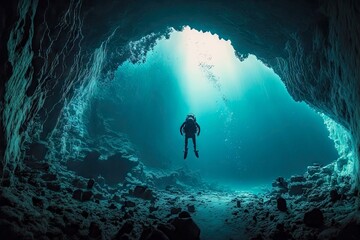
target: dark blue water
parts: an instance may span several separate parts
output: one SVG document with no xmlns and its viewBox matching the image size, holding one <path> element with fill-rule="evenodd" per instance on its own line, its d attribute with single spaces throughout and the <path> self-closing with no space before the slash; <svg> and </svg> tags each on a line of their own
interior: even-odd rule
<svg viewBox="0 0 360 240">
<path fill-rule="evenodd" d="M 203 177 L 214 180 L 225 180 L 232 183 L 259 182 L 268 181 L 278 176 L 287 176 L 298 173 L 302 174 L 308 165 L 315 163 L 326 164 L 336 159 L 337 155 L 334 144 L 328 137 L 328 132 L 321 117 L 304 103 L 297 103 L 289 96 L 284 85 L 276 74 L 253 56 L 241 62 L 236 58 L 230 42 L 219 39 L 209 33 L 201 33 L 186 28 L 184 32 L 174 32 L 169 39 L 160 40 L 153 50 L 147 56 L 146 63 L 134 64 L 127 62 L 118 68 L 115 81 L 105 84 L 98 93 L 101 98 L 97 112 L 108 122 L 109 127 L 116 131 L 127 133 L 132 142 L 137 146 L 141 158 L 148 166 L 167 168 L 187 167 L 191 170 L 199 172 Z M 179 131 L 180 126 L 188 113 L 194 113 L 201 128 L 201 135 L 197 138 L 200 156 L 199 160 L 193 155 L 191 141 L 189 145 L 190 151 L 187 160 L 183 159 L 184 140 Z"/>
</svg>

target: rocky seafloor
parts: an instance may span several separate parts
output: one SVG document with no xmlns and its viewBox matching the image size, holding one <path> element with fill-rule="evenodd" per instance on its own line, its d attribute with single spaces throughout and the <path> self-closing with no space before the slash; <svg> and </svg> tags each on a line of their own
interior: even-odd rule
<svg viewBox="0 0 360 240">
<path fill-rule="evenodd" d="M 136 157 L 122 153 L 116 153 L 104 161 L 99 159 L 100 155 L 97 151 L 89 151 L 82 161 L 69 161 L 67 167 L 59 162 L 50 163 L 33 155 L 27 156 L 22 167 L 17 169 L 15 184 L 11 186 L 5 184 L 1 187 L 0 198 L 0 239 L 190 239 L 347 239 L 360 239 L 360 212 L 357 206 L 358 192 L 350 188 L 350 178 L 336 176 L 336 168 L 341 167 L 338 162 L 323 167 L 315 164 L 309 167 L 304 175 L 293 176 L 289 179 L 279 177 L 273 182 L 272 187 L 259 193 L 226 191 L 219 186 L 215 188 L 187 169 L 182 168 L 171 172 L 164 172 L 146 168 Z"/>
</svg>

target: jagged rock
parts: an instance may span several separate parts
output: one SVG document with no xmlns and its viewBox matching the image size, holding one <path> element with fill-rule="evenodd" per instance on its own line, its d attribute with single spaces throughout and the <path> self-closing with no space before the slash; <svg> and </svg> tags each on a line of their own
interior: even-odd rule
<svg viewBox="0 0 360 240">
<path fill-rule="evenodd" d="M 66 225 L 64 229 L 63 230 L 66 235 L 72 236 L 78 233 L 78 232 L 80 228 L 80 223 L 73 223 Z"/>
<path fill-rule="evenodd" d="M 53 181 L 57 180 L 57 175 L 55 174 L 45 174 L 41 176 L 41 180 L 42 179 L 45 181 Z"/>
<path fill-rule="evenodd" d="M 61 187 L 59 183 L 48 182 L 46 185 L 47 189 L 58 192 L 61 191 Z"/>
<path fill-rule="evenodd" d="M 278 177 L 272 184 L 273 187 L 287 188 L 288 184 L 284 178 L 282 177 Z"/>
<path fill-rule="evenodd" d="M 36 197 L 32 197 L 32 202 L 33 206 L 34 206 L 38 207 L 43 208 L 43 206 L 44 204 L 42 199 Z"/>
<path fill-rule="evenodd" d="M 81 215 L 85 218 L 87 218 L 89 215 L 90 214 L 86 211 L 84 209 L 81 213 Z"/>
<path fill-rule="evenodd" d="M 158 210 L 160 208 L 158 207 L 151 206 L 150 205 L 149 210 L 150 213 Z"/>
<path fill-rule="evenodd" d="M 112 203 L 108 208 L 111 209 L 116 209 L 118 207 L 114 206 L 116 205 Z"/>
<path fill-rule="evenodd" d="M 11 183 L 10 179 L 8 178 L 3 178 L 1 181 L 1 186 L 4 187 L 10 187 Z"/>
<path fill-rule="evenodd" d="M 92 189 L 93 185 L 94 187 L 95 180 L 93 179 L 89 179 L 87 184 L 87 188 L 90 189 Z"/>
<path fill-rule="evenodd" d="M 285 212 L 287 211 L 287 207 L 286 200 L 284 198 L 280 197 L 277 199 L 277 206 L 278 210 Z"/>
<path fill-rule="evenodd" d="M 162 224 L 164 223 L 160 223 L 157 227 L 159 230 L 166 234 L 170 239 L 174 239 L 175 238 L 174 233 L 175 235 L 175 227 L 172 225 L 168 223 Z"/>
<path fill-rule="evenodd" d="M 153 229 L 146 239 L 147 240 L 168 240 L 170 239 L 166 234 L 161 231 L 157 229 Z"/>
<path fill-rule="evenodd" d="M 72 181 L 72 185 L 77 188 L 84 188 L 86 187 L 86 183 L 82 180 L 77 178 Z"/>
<path fill-rule="evenodd" d="M 239 208 L 241 207 L 241 203 L 240 200 L 236 200 L 236 207 Z"/>
<path fill-rule="evenodd" d="M 126 221 L 122 227 L 120 229 L 115 236 L 114 240 L 115 239 L 121 239 L 122 236 L 126 234 L 130 234 L 132 231 L 134 227 L 134 222 L 130 221 Z"/>
<path fill-rule="evenodd" d="M 115 194 L 112 198 L 112 200 L 118 203 L 121 203 L 121 199 L 120 196 L 116 195 Z"/>
<path fill-rule="evenodd" d="M 81 201 L 82 199 L 82 195 L 83 191 L 79 189 L 78 189 L 74 191 L 72 197 L 74 199 Z"/>
<path fill-rule="evenodd" d="M 325 178 L 324 177 L 324 175 L 320 173 L 315 173 L 309 177 L 309 180 L 313 181 L 317 181 L 317 180 Z"/>
<path fill-rule="evenodd" d="M 334 189 L 330 191 L 330 198 L 331 202 L 335 203 L 337 201 L 341 199 L 341 194 L 338 193 L 336 189 Z"/>
<path fill-rule="evenodd" d="M 340 172 L 343 170 L 344 166 L 348 163 L 348 159 L 346 158 L 339 158 L 336 162 L 336 170 Z"/>
<path fill-rule="evenodd" d="M 178 208 L 172 207 L 170 211 L 172 215 L 173 214 L 177 214 L 181 212 L 181 208 Z"/>
<path fill-rule="evenodd" d="M 284 225 L 285 224 L 277 224 L 276 229 L 271 235 L 271 239 L 278 240 L 289 240 L 293 239 L 291 235 L 288 231 L 285 230 Z"/>
<path fill-rule="evenodd" d="M 48 150 L 48 148 L 45 142 L 34 142 L 29 145 L 26 151 L 26 155 L 34 158 L 37 160 L 42 160 L 44 159 L 46 154 Z"/>
<path fill-rule="evenodd" d="M 271 190 L 275 193 L 279 194 L 283 194 L 287 192 L 288 192 L 288 184 L 284 178 L 282 177 L 278 177 L 272 184 L 273 190 Z"/>
<path fill-rule="evenodd" d="M 321 172 L 323 174 L 328 175 L 332 175 L 334 171 L 334 166 L 333 164 L 329 164 L 329 165 L 322 167 Z"/>
<path fill-rule="evenodd" d="M 15 224 L 4 219 L 0 219 L 0 239 L 11 239 L 15 240 L 20 239 L 33 239 L 33 235 L 22 229 Z"/>
<path fill-rule="evenodd" d="M 311 227 L 319 228 L 319 227 L 323 226 L 324 222 L 324 219 L 322 211 L 318 208 L 315 208 L 305 213 L 304 218 L 303 220 L 306 226 Z"/>
<path fill-rule="evenodd" d="M 195 223 L 191 217 L 187 218 L 182 218 L 178 217 L 171 220 L 170 219 L 170 224 L 171 224 L 175 227 L 174 236 L 176 236 L 176 238 L 174 239 L 177 239 L 198 240 L 200 236 L 200 230 L 196 223 Z"/>
<path fill-rule="evenodd" d="M 294 182 L 296 183 L 291 183 L 289 186 L 289 195 L 299 195 L 303 194 L 305 190 L 312 187 L 313 186 L 311 182 Z"/>
<path fill-rule="evenodd" d="M 307 171 L 310 176 L 314 175 L 315 173 L 319 173 L 321 169 L 322 168 L 318 165 L 312 165 L 314 166 L 309 166 L 307 167 Z"/>
<path fill-rule="evenodd" d="M 195 206 L 193 205 L 188 205 L 187 208 L 189 212 L 194 213 L 195 211 Z"/>
<path fill-rule="evenodd" d="M 89 237 L 96 238 L 100 238 L 102 234 L 102 230 L 101 230 L 99 225 L 97 223 L 93 222 L 91 222 L 89 228 Z"/>
<path fill-rule="evenodd" d="M 92 198 L 93 194 L 93 192 L 91 191 L 86 191 L 82 193 L 81 201 L 85 202 L 83 201 L 88 201 Z"/>
<path fill-rule="evenodd" d="M 53 213 L 55 213 L 61 215 L 62 215 L 64 211 L 61 207 L 55 205 L 51 205 L 46 209 L 49 211 Z"/>
<path fill-rule="evenodd" d="M 151 200 L 153 199 L 153 195 L 152 190 L 148 189 L 148 187 L 144 186 L 136 186 L 133 191 L 133 193 L 132 191 L 133 196 L 141 198 L 147 200 Z"/>
<path fill-rule="evenodd" d="M 298 176 L 291 176 L 290 181 L 290 182 L 294 183 L 292 182 L 305 182 L 306 180 L 306 178 L 305 177 L 301 175 L 296 175 Z"/>
<path fill-rule="evenodd" d="M 115 185 L 125 180 L 125 178 L 130 171 L 139 164 L 139 161 L 124 155 L 121 153 L 117 153 L 109 157 L 105 160 L 99 160 L 100 152 L 94 151 L 87 154 L 83 161 L 67 161 L 67 167 L 71 170 L 75 171 L 79 175 L 88 178 L 94 178 L 100 175 L 104 178 L 107 184 Z"/>
<path fill-rule="evenodd" d="M 1 194 L 0 197 L 0 206 L 8 206 L 13 207 L 15 206 L 15 202 L 10 198 L 9 197 L 4 195 L 5 194 Z"/>
<path fill-rule="evenodd" d="M 343 226 L 338 235 L 336 239 L 340 240 L 344 239 L 345 240 L 356 240 L 360 239 L 360 221 L 358 220 L 353 220 L 349 222 L 344 226 Z"/>
<path fill-rule="evenodd" d="M 304 188 L 303 184 L 295 183 L 297 184 L 291 184 L 289 188 L 289 195 L 299 195 L 303 194 Z"/>
<path fill-rule="evenodd" d="M 62 230 L 58 227 L 54 226 L 49 226 L 46 233 L 46 237 L 48 237 L 50 239 L 60 239 L 64 238 L 64 234 Z"/>
<path fill-rule="evenodd" d="M 106 199 L 101 193 L 97 193 L 95 194 L 94 195 L 94 199 L 101 200 L 105 200 Z"/>
<path fill-rule="evenodd" d="M 191 216 L 188 212 L 184 211 L 183 211 L 179 213 L 178 217 L 181 218 L 191 218 Z"/>
<path fill-rule="evenodd" d="M 335 240 L 337 239 L 336 236 L 338 235 L 339 231 L 339 229 L 337 228 L 328 228 L 324 230 L 318 235 L 318 240 L 327 240 L 331 239 Z M 347 239 L 345 238 L 338 238 L 339 240 L 343 239 Z"/>
<path fill-rule="evenodd" d="M 135 202 L 127 200 L 127 201 L 124 202 L 124 206 L 127 207 L 135 207 L 136 206 Z"/>
<path fill-rule="evenodd" d="M 34 161 L 34 159 L 31 159 L 25 158 L 24 163 L 29 167 L 35 170 L 38 170 L 46 172 L 48 171 L 50 167 L 49 163 L 45 162 L 42 162 Z"/>
</svg>

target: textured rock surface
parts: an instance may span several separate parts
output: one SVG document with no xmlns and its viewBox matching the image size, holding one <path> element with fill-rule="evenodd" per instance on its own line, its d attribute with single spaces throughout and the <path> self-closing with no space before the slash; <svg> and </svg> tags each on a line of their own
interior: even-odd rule
<svg viewBox="0 0 360 240">
<path fill-rule="evenodd" d="M 187 24 L 198 29 L 213 32 L 226 39 L 230 39 L 239 56 L 243 57 L 250 53 L 254 54 L 275 70 L 281 77 L 291 95 L 298 101 L 304 101 L 343 125 L 352 135 L 350 144 L 354 147 L 356 159 L 359 153 L 359 112 L 356 104 L 359 100 L 359 30 L 356 24 L 359 20 L 359 3 L 355 1 L 290 2 L 283 0 L 274 0 L 265 4 L 261 1 L 207 1 L 206 7 L 199 1 L 178 0 L 169 2 L 157 1 L 130 1 L 78 2 L 47 3 L 21 0 L 2 4 L 2 20 L 1 69 L 2 86 L 1 98 L 2 132 L 1 147 L 4 157 L 2 162 L 5 179 L 11 176 L 20 160 L 21 150 L 26 140 L 31 141 L 45 141 L 56 125 L 58 129 L 52 136 L 71 139 L 71 131 L 65 130 L 68 124 L 60 120 L 66 117 L 62 113 L 78 112 L 83 110 L 73 108 L 65 98 L 77 97 L 82 99 L 86 98 L 92 83 L 92 79 L 105 75 L 111 78 L 114 69 L 127 58 L 135 62 L 143 60 L 147 50 L 151 48 L 157 38 L 165 34 L 169 26 L 177 28 Z M 143 37 L 141 49 L 128 43 Z M 356 175 L 360 163 L 356 160 L 355 169 Z M 81 128 L 71 130 L 82 132 Z M 274 24 L 264 25 L 266 21 Z M 76 86 L 80 88 L 74 92 Z"/>
<path fill-rule="evenodd" d="M 99 138 L 95 129 L 89 129 L 82 116 L 92 114 L 70 103 L 76 98 L 86 103 L 96 78 L 110 79 L 118 65 L 128 59 L 134 62 L 143 61 L 156 39 L 167 34 L 169 27 L 179 28 L 184 25 L 215 33 L 226 39 L 230 39 L 240 59 L 252 52 L 278 73 L 295 100 L 303 101 L 342 125 L 350 135 L 325 121 L 343 153 L 335 163 L 326 167 L 310 166 L 304 177 L 291 180 L 279 179 L 275 181 L 273 195 L 259 196 L 250 195 L 232 196 L 236 201 L 229 204 L 229 214 L 223 221 L 232 226 L 247 224 L 247 233 L 267 238 L 271 231 L 275 238 L 313 239 L 313 236 L 337 234 L 339 239 L 349 236 L 358 236 L 358 217 L 344 225 L 346 215 L 357 210 L 355 193 L 350 187 L 354 179 L 359 183 L 360 127 L 360 92 L 360 54 L 359 1 L 326 0 L 322 1 L 253 0 L 237 1 L 192 1 L 181 0 L 167 1 L 111 1 L 0 1 L 0 96 L 0 173 L 1 177 L 0 212 L 0 238 L 24 239 L 55 238 L 103 238 L 140 237 L 142 225 L 131 221 L 135 219 L 147 225 L 154 225 L 167 236 L 174 232 L 196 239 L 200 232 L 190 218 L 173 220 L 178 229 L 158 224 L 160 219 L 170 220 L 168 214 L 174 206 L 183 208 L 192 203 L 196 208 L 195 214 L 202 215 L 202 204 L 194 204 L 196 198 L 181 198 L 196 195 L 175 183 L 180 180 L 197 179 L 180 172 L 173 175 L 150 174 L 142 169 L 143 165 L 126 162 L 135 151 L 124 136 L 111 132 Z M 83 159 L 87 152 L 96 153 L 88 157 L 94 168 L 88 173 L 80 165 L 73 168 L 88 178 L 94 178 L 95 182 L 90 191 L 86 189 L 88 180 L 65 169 L 62 161 Z M 325 229 L 313 229 L 303 225 L 303 215 L 312 208 L 319 208 L 323 212 Z M 144 190 L 135 198 L 128 192 L 138 186 L 156 186 L 165 187 L 160 194 Z M 109 176 L 97 176 L 108 171 L 110 162 L 128 167 L 114 180 L 114 172 Z M 277 198 L 280 193 L 286 201 L 289 213 L 277 211 Z M 209 198 L 199 195 L 209 205 L 212 197 L 227 197 L 220 193 L 214 196 L 207 192 Z M 128 201 L 135 202 L 136 211 L 121 206 Z M 181 228 L 189 228 L 191 233 L 183 232 Z M 162 234 L 152 230 L 154 237 Z M 164 210 L 153 210 L 161 205 Z M 140 47 L 135 43 L 142 38 Z"/>
</svg>

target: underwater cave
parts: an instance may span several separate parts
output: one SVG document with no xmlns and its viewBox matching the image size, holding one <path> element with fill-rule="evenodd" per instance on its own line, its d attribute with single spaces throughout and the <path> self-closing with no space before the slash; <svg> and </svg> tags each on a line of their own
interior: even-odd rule
<svg viewBox="0 0 360 240">
<path fill-rule="evenodd" d="M 68 0 L 64 1 L 18 0 L 0 4 L 0 74 L 1 78 L 0 99 L 1 133 L 0 144 L 0 239 L 307 239 L 360 239 L 359 165 L 360 143 L 360 57 L 359 53 L 360 33 L 360 4 L 356 1 L 287 1 L 283 0 L 255 1 L 186 1 Z M 188 114 L 194 114 L 198 125 L 195 151 L 191 137 L 186 149 L 183 140 L 189 135 L 181 126 Z"/>
</svg>

